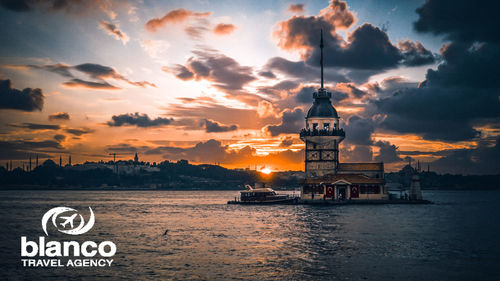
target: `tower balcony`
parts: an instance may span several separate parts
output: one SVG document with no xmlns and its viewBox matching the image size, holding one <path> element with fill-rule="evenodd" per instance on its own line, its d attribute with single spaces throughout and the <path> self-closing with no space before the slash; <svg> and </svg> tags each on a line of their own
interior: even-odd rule
<svg viewBox="0 0 500 281">
<path fill-rule="evenodd" d="M 316 130 L 306 129 L 305 128 L 300 131 L 300 137 L 315 136 L 332 136 L 345 137 L 345 131 L 342 129 L 327 130 L 325 129 L 320 130 L 314 129 Z"/>
<path fill-rule="evenodd" d="M 318 144 L 322 144 L 332 142 L 330 141 L 336 140 L 338 144 L 339 143 L 345 138 L 345 133 L 343 129 L 327 130 L 318 130 L 302 129 L 300 132 L 300 137 L 302 141 L 307 141 Z"/>
</svg>

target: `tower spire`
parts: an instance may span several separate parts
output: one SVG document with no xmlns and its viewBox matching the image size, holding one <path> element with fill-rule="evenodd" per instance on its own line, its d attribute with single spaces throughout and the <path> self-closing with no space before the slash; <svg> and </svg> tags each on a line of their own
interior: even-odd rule
<svg viewBox="0 0 500 281">
<path fill-rule="evenodd" d="M 323 39 L 323 30 L 321 29 L 320 46 L 321 54 L 320 58 L 321 74 L 321 89 L 325 88 L 324 87 L 323 69 L 323 50 L 324 46 Z"/>
</svg>

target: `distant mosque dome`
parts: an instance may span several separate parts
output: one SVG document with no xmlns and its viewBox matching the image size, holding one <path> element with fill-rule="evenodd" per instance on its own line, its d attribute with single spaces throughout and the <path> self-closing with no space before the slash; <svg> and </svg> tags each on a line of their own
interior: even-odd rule
<svg viewBox="0 0 500 281">
<path fill-rule="evenodd" d="M 338 118 L 339 118 L 336 109 L 332 105 L 330 99 L 331 95 L 332 94 L 323 89 L 319 89 L 321 90 L 313 95 L 315 100 L 312 106 L 309 110 L 307 114 L 307 118 L 314 117 Z"/>
</svg>

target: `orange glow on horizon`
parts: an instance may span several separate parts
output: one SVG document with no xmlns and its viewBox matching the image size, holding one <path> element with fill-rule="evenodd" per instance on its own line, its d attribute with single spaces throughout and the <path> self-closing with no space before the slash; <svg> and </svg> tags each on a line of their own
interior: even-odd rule
<svg viewBox="0 0 500 281">
<path fill-rule="evenodd" d="M 271 171 L 270 169 L 266 167 L 266 168 L 261 169 L 260 172 L 264 174 L 268 175 L 272 173 L 272 169 Z"/>
</svg>

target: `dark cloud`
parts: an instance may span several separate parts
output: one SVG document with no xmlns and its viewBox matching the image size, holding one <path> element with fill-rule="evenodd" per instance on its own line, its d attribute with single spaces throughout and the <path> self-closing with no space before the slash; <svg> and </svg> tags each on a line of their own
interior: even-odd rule
<svg viewBox="0 0 500 281">
<path fill-rule="evenodd" d="M 193 52 L 194 56 L 188 59 L 185 65 L 179 65 L 169 68 L 163 68 L 163 70 L 173 72 L 179 79 L 186 80 L 194 79 L 199 80 L 205 80 L 210 81 L 212 85 L 222 90 L 240 90 L 248 83 L 256 79 L 252 73 L 253 69 L 251 67 L 241 66 L 238 62 L 231 58 L 212 50 L 198 50 Z"/>
<path fill-rule="evenodd" d="M 340 151 L 341 162 L 369 162 L 373 161 L 373 154 L 371 146 L 367 145 L 364 145 L 346 146 L 345 145 L 341 146 Z"/>
<path fill-rule="evenodd" d="M 485 3 L 473 4 L 469 1 L 438 1 L 430 0 L 417 10 L 419 17 L 415 25 L 417 31 L 444 35 L 453 41 L 441 47 L 441 57 L 443 61 L 436 70 L 428 69 L 425 80 L 416 88 L 410 88 L 399 90 L 391 96 L 380 99 L 374 102 L 379 112 L 386 116 L 382 123 L 383 128 L 402 133 L 416 133 L 426 139 L 452 141 L 476 140 L 480 137 L 479 126 L 498 124 L 500 119 L 500 87 L 497 81 L 497 69 L 500 62 L 500 46 L 498 42 L 498 21 L 488 16 L 499 4 Z M 481 10 L 485 14 L 477 14 Z"/>
<path fill-rule="evenodd" d="M 43 124 L 29 123 L 23 123 L 21 124 L 10 124 L 9 126 L 13 127 L 29 129 L 30 130 L 59 130 L 61 127 L 58 125 Z"/>
<path fill-rule="evenodd" d="M 294 62 L 280 57 L 274 57 L 269 59 L 265 67 L 267 69 L 300 79 L 301 81 L 308 82 L 314 81 L 319 82 L 320 78 L 320 72 L 319 67 L 313 67 L 306 64 L 305 62 L 301 61 Z M 348 80 L 345 76 L 334 71 L 326 69 L 324 76 L 327 81 L 336 82 L 347 82 Z"/>
<path fill-rule="evenodd" d="M 116 127 L 125 126 L 134 126 L 146 128 L 147 127 L 155 127 L 169 125 L 174 122 L 173 118 L 165 118 L 159 117 L 155 119 L 151 119 L 147 114 L 141 114 L 137 112 L 133 114 L 132 113 L 117 115 L 112 115 L 112 120 L 107 122 L 108 126 Z"/>
<path fill-rule="evenodd" d="M 428 139 L 434 139 L 451 141 L 470 140 L 479 136 L 479 132 L 475 129 L 475 125 L 486 120 L 496 123 L 500 115 L 500 103 L 499 99 L 500 88 L 496 82 L 496 69 L 500 62 L 500 49 L 497 45 L 487 44 L 471 48 L 475 46 L 459 43 L 452 43 L 442 48 L 442 55 L 444 62 L 435 70 L 429 69 L 426 76 L 426 81 L 418 88 L 410 88 L 398 91 L 392 96 L 375 101 L 376 106 L 380 113 L 388 115 L 382 123 L 384 128 L 403 133 L 417 133 Z"/>
<path fill-rule="evenodd" d="M 121 143 L 123 144 L 112 145 L 108 145 L 106 148 L 106 150 L 111 152 L 130 153 L 134 153 L 138 151 L 138 148 L 126 143 Z"/>
<path fill-rule="evenodd" d="M 298 89 L 294 95 L 295 100 L 298 104 L 311 105 L 314 101 L 313 97 L 313 93 L 318 91 L 315 87 L 307 86 L 303 86 Z M 348 98 L 349 96 L 348 94 L 334 89 L 332 92 L 332 102 L 334 103 L 338 103 Z"/>
<path fill-rule="evenodd" d="M 365 70 L 375 70 L 379 72 L 385 69 L 394 68 L 401 64 L 414 66 L 434 62 L 434 56 L 419 43 L 403 41 L 407 44 L 400 45 L 405 49 L 400 49 L 391 43 L 385 31 L 368 23 L 358 26 L 345 40 L 337 33 L 338 29 L 351 27 L 355 20 L 354 15 L 349 11 L 345 2 L 332 0 L 329 7 L 322 10 L 318 16 L 294 16 L 288 20 L 277 23 L 278 28 L 274 34 L 279 40 L 278 46 L 283 49 L 301 52 L 302 58 L 308 65 L 319 66 L 320 50 L 319 46 L 320 38 L 320 30 L 323 30 L 324 44 L 324 62 L 326 67 L 336 67 Z"/>
<path fill-rule="evenodd" d="M 121 89 L 120 88 L 112 85 L 105 81 L 105 79 L 111 79 L 123 81 L 131 85 L 141 87 L 151 86 L 156 88 L 156 84 L 146 81 L 132 81 L 116 71 L 115 69 L 111 67 L 93 63 L 87 63 L 71 66 L 58 63 L 60 64 L 46 65 L 11 65 L 10 68 L 17 68 L 40 69 L 55 73 L 68 78 L 73 78 L 70 80 L 62 84 L 68 87 L 79 87 L 92 89 L 111 90 Z M 71 70 L 75 70 L 85 74 L 96 81 L 89 81 L 79 78 L 72 74 Z"/>
<path fill-rule="evenodd" d="M 360 145 L 372 145 L 373 141 L 371 136 L 375 129 L 375 123 L 370 119 L 359 117 L 361 116 L 354 115 L 349 118 L 347 123 L 344 129 L 346 132 L 346 137 L 345 142 L 349 144 Z"/>
<path fill-rule="evenodd" d="M 55 150 L 59 150 L 63 149 L 59 141 L 51 140 L 46 140 L 44 141 L 0 141 L 0 159 L 5 160 L 13 160 L 28 159 L 29 155 L 34 153 L 41 154 L 38 156 L 49 156 L 41 153 L 47 150 L 51 151 Z"/>
<path fill-rule="evenodd" d="M 496 137 L 496 139 L 490 140 L 483 140 L 479 142 L 478 146 L 472 149 L 462 149 L 451 151 L 448 155 L 437 160 L 431 163 L 431 170 L 441 173 L 464 174 L 500 174 L 500 166 L 498 160 L 500 157 L 500 137 Z"/>
<path fill-rule="evenodd" d="M 59 142 L 61 142 L 65 140 L 66 138 L 66 136 L 61 134 L 56 134 L 54 137 L 55 140 Z"/>
<path fill-rule="evenodd" d="M 303 110 L 299 108 L 295 108 L 294 110 L 287 109 L 282 112 L 281 123 L 277 125 L 269 125 L 265 127 L 265 131 L 269 133 L 272 136 L 277 136 L 281 134 L 287 134 L 300 132 L 298 131 L 305 126 L 305 114 Z"/>
<path fill-rule="evenodd" d="M 0 79 L 0 109 L 13 109 L 25 111 L 34 111 L 36 110 L 41 111 L 43 107 L 44 103 L 44 96 L 42 90 L 37 88 L 36 89 L 28 88 L 21 90 L 16 89 L 12 88 L 11 79 L 4 80 Z"/>
<path fill-rule="evenodd" d="M 410 66 L 417 66 L 429 64 L 436 62 L 436 56 L 432 52 L 428 50 L 419 42 L 413 42 L 409 40 L 402 40 L 398 42 L 398 47 L 403 57 L 403 64 Z"/>
<path fill-rule="evenodd" d="M 232 24 L 230 24 L 218 23 L 213 30 L 214 33 L 220 35 L 226 35 L 231 33 L 237 28 Z"/>
<path fill-rule="evenodd" d="M 275 74 L 271 71 L 262 71 L 258 73 L 258 75 L 264 77 L 272 79 L 276 78 Z"/>
<path fill-rule="evenodd" d="M 209 119 L 214 120 L 223 124 L 238 124 L 240 129 L 260 129 L 267 124 L 279 121 L 274 115 L 267 115 L 260 118 L 257 110 L 255 109 L 243 109 L 223 106 L 215 102 L 209 103 L 204 102 L 196 106 L 190 105 L 189 107 L 173 104 L 166 108 L 165 109 L 169 116 L 175 117 L 177 123 L 179 118 Z"/>
<path fill-rule="evenodd" d="M 115 37 L 116 40 L 121 40 L 123 44 L 125 44 L 129 41 L 129 37 L 124 32 L 120 30 L 118 26 L 112 23 L 105 21 L 100 21 L 100 27 L 104 30 L 110 35 L 114 37 Z"/>
<path fill-rule="evenodd" d="M 175 9 L 177 10 L 172 10 L 167 13 L 161 18 L 154 18 L 148 21 L 145 26 L 148 31 L 154 32 L 168 24 L 177 23 L 182 23 L 190 18 L 194 18 L 207 17 L 212 13 L 206 12 L 201 13 L 183 9 Z"/>
<path fill-rule="evenodd" d="M 385 141 L 377 141 L 374 146 L 378 146 L 380 149 L 379 154 L 375 156 L 374 160 L 378 162 L 390 163 L 399 162 L 403 161 L 403 159 L 399 157 L 397 152 L 398 148 L 398 147 Z"/>
<path fill-rule="evenodd" d="M 50 114 L 48 117 L 48 119 L 52 121 L 53 120 L 70 120 L 70 115 L 66 112 L 58 112 L 56 113 Z"/>
<path fill-rule="evenodd" d="M 288 11 L 294 13 L 303 13 L 305 11 L 304 6 L 306 5 L 302 4 L 290 4 L 287 10 Z"/>
<path fill-rule="evenodd" d="M 473 2 L 469 0 L 429 0 L 415 11 L 420 16 L 414 24 L 415 29 L 420 32 L 429 32 L 438 35 L 444 35 L 450 39 L 456 41 L 472 42 L 476 41 L 495 42 L 499 42 L 498 30 L 500 30 L 500 23 L 498 20 L 498 12 L 500 9 L 500 2 L 496 1 L 477 1 Z"/>
<path fill-rule="evenodd" d="M 113 1 L 105 0 L 94 0 L 90 1 L 72 0 L 0 0 L 0 6 L 12 11 L 19 12 L 28 12 L 36 10 L 43 12 L 57 12 L 61 11 L 70 14 L 95 13 L 96 10 L 100 10 L 112 17 L 116 16 L 111 9 L 113 5 Z"/>
<path fill-rule="evenodd" d="M 291 137 L 287 137 L 283 138 L 283 139 L 280 144 L 280 147 L 290 147 L 293 143 L 293 138 Z"/>
<path fill-rule="evenodd" d="M 86 74 L 95 79 L 101 79 L 103 80 L 107 78 L 112 78 L 112 79 L 124 81 L 132 85 L 142 87 L 150 86 L 152 87 L 156 87 L 156 85 L 152 83 L 145 81 L 140 81 L 136 82 L 128 79 L 121 74 L 117 72 L 114 68 L 98 64 L 90 63 L 83 63 L 85 64 L 80 64 L 73 67 L 75 69 Z"/>
<path fill-rule="evenodd" d="M 204 120 L 205 130 L 207 133 L 214 133 L 225 132 L 234 131 L 238 129 L 238 126 L 236 125 L 224 125 L 218 122 L 211 120 L 206 119 Z"/>
<path fill-rule="evenodd" d="M 61 84 L 63 85 L 70 88 L 83 88 L 101 90 L 117 90 L 121 89 L 121 88 L 114 86 L 104 81 L 99 82 L 87 81 L 75 78 Z"/>
<path fill-rule="evenodd" d="M 76 136 L 81 136 L 85 134 L 88 134 L 94 132 L 94 130 L 87 128 L 83 127 L 85 128 L 67 128 L 63 130 L 67 132 Z"/>
</svg>

